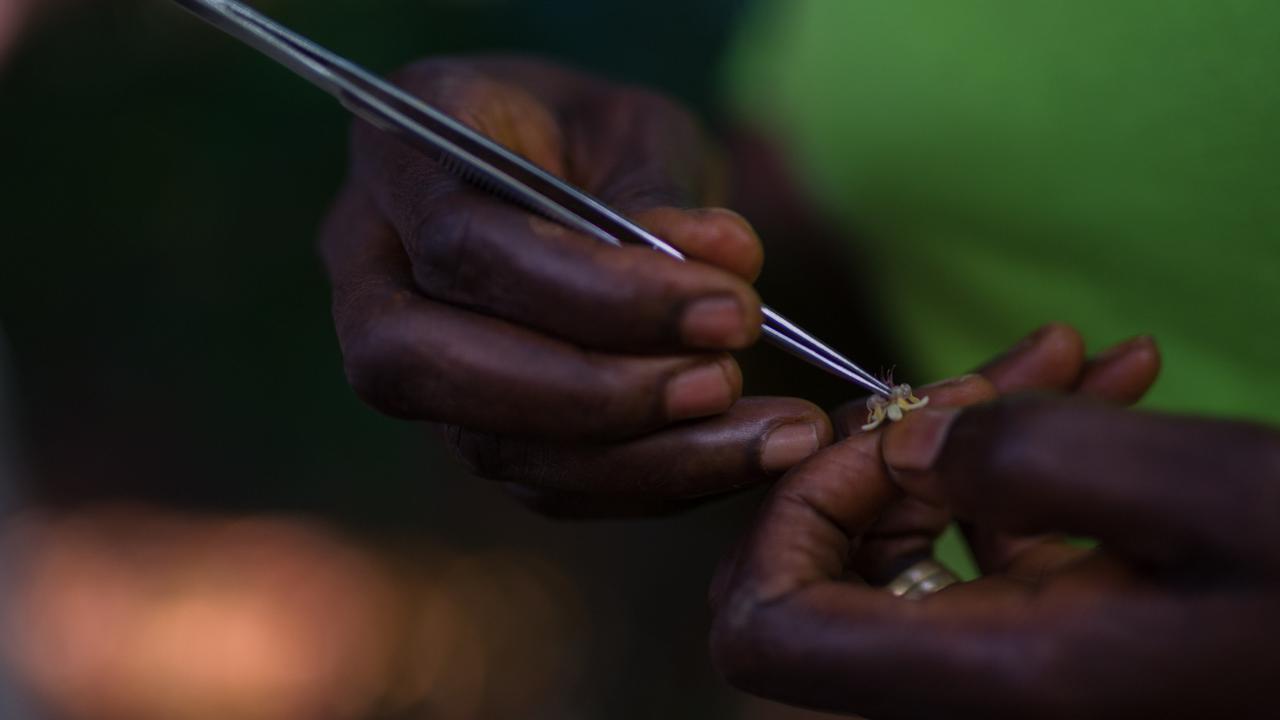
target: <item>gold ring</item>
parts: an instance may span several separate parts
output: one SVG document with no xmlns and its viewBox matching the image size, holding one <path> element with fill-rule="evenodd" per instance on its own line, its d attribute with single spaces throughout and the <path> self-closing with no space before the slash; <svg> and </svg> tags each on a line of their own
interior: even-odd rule
<svg viewBox="0 0 1280 720">
<path fill-rule="evenodd" d="M 895 596 L 910 599 L 919 599 L 942 590 L 961 581 L 952 571 L 940 563 L 932 559 L 924 559 L 910 566 L 886 585 L 886 589 Z"/>
</svg>

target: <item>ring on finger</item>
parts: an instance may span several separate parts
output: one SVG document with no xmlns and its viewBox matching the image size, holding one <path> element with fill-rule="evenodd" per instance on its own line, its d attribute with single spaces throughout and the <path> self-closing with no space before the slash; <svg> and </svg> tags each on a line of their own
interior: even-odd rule
<svg viewBox="0 0 1280 720">
<path fill-rule="evenodd" d="M 913 564 L 890 581 L 884 588 L 895 596 L 910 599 L 919 599 L 938 592 L 950 586 L 960 582 L 960 578 L 950 569 L 933 559 L 925 559 Z"/>
</svg>

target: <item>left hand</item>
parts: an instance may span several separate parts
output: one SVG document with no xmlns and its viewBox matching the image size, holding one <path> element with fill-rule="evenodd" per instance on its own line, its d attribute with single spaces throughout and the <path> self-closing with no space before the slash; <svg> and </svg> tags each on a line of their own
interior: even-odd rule
<svg viewBox="0 0 1280 720">
<path fill-rule="evenodd" d="M 645 514 L 670 510 L 775 478 L 831 441 L 827 414 L 800 398 L 742 397 L 743 373 L 729 352 L 754 345 L 761 323 L 759 296 L 751 286 L 764 260 L 760 240 L 743 218 L 718 206 L 725 172 L 717 146 L 688 111 L 661 96 L 532 58 L 427 58 L 396 75 L 399 86 L 561 177 L 594 193 L 689 255 L 685 264 L 643 247 L 612 248 L 479 191 L 396 139 L 360 121 L 354 126 L 350 175 L 322 233 L 320 248 L 333 285 L 334 318 L 348 379 L 359 397 L 392 417 L 433 423 L 478 476 L 503 484 L 528 504 L 549 514 L 581 516 Z"/>
<path fill-rule="evenodd" d="M 1118 405 L 1130 405 L 1140 400 L 1154 382 L 1161 366 L 1158 350 L 1150 338 L 1140 336 L 1086 359 L 1084 339 L 1073 327 L 1056 323 L 1045 325 L 974 372 L 988 383 L 975 382 L 926 391 L 935 409 L 940 405 L 965 406 L 989 400 L 991 390 L 1001 396 L 1029 392 L 1067 393 L 1100 399 Z M 911 563 L 930 556 L 937 539 L 956 519 L 948 508 L 907 494 L 894 498 L 863 537 L 853 570 L 873 584 L 885 584 Z M 1031 545 L 1044 545 L 1049 553 L 1057 553 L 1059 536 L 1016 537 L 960 521 L 964 536 L 984 573 L 1003 568 L 1008 556 Z M 840 439 L 860 434 L 867 415 L 863 399 L 846 404 L 832 413 L 833 425 Z"/>
<path fill-rule="evenodd" d="M 1055 327 L 972 378 L 927 390 L 934 406 L 881 433 L 855 435 L 797 468 L 776 486 L 753 531 L 722 569 L 713 588 L 713 655 L 730 681 L 751 691 L 792 703 L 877 717 L 1121 717 L 1264 716 L 1280 659 L 1274 639 L 1279 565 L 1280 435 L 1242 424 L 1170 418 L 1118 409 L 1141 396 L 1155 377 L 1159 362 L 1150 340 L 1136 340 L 1086 363 L 1072 332 Z M 928 551 L 933 537 L 953 514 L 963 521 L 984 577 L 912 603 L 850 578 L 857 570 L 876 583 Z M 1051 389 L 1092 396 L 1093 402 L 1065 399 L 1003 401 L 964 411 L 945 408 L 991 400 L 1003 389 Z M 1058 532 L 1096 536 L 1103 545 L 1092 551 L 1067 545 Z"/>
</svg>

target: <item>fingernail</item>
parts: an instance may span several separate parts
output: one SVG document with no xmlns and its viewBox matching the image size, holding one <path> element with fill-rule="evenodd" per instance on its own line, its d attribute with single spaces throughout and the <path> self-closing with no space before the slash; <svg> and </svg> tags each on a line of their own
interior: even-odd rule
<svg viewBox="0 0 1280 720">
<path fill-rule="evenodd" d="M 788 470 L 817 452 L 819 445 L 819 438 L 816 426 L 812 424 L 793 424 L 783 426 L 774 430 L 765 438 L 761 454 L 761 466 L 767 472 L 773 473 Z"/>
<path fill-rule="evenodd" d="M 907 419 L 891 428 L 884 436 L 882 450 L 885 463 L 892 469 L 905 472 L 917 472 L 930 470 L 945 444 L 951 426 L 959 413 L 958 409 L 944 408 L 938 409 L 926 408 L 912 413 Z"/>
<path fill-rule="evenodd" d="M 717 362 L 699 366 L 678 375 L 669 382 L 666 388 L 666 405 L 668 417 L 672 420 L 680 420 L 706 416 L 725 411 L 733 402 L 734 389 L 723 364 Z"/>
<path fill-rule="evenodd" d="M 721 296 L 696 301 L 686 311 L 682 320 L 681 330 L 684 340 L 691 345 L 704 348 L 738 348 L 746 345 L 749 340 L 745 314 L 741 303 L 737 298 L 729 296 Z"/>
</svg>

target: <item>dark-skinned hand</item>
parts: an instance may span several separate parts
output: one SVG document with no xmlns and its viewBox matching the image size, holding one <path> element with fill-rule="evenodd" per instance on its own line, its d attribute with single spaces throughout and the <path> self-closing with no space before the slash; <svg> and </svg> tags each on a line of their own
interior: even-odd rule
<svg viewBox="0 0 1280 720">
<path fill-rule="evenodd" d="M 730 352 L 755 342 L 761 321 L 760 301 L 751 286 L 764 261 L 759 240 L 743 218 L 719 208 L 723 172 L 694 120 L 673 103 L 648 92 L 605 83 L 546 63 L 512 59 L 422 61 L 397 75 L 397 83 L 547 169 L 619 208 L 693 258 L 683 264 L 644 247 L 613 248 L 532 215 L 464 184 L 400 142 L 360 122 L 353 132 L 351 174 L 323 231 L 321 249 L 333 286 L 335 320 L 349 380 L 362 400 L 393 417 L 434 422 L 479 475 L 511 485 L 521 497 L 552 513 L 626 513 L 656 510 L 773 478 L 832 440 L 828 417 L 808 401 L 784 398 L 741 398 L 742 376 Z"/>
<path fill-rule="evenodd" d="M 932 405 L 882 432 L 855 434 L 794 469 L 775 487 L 751 533 L 723 565 L 713 585 L 713 656 L 724 674 L 742 689 L 794 704 L 879 718 L 1003 718 L 1272 717 L 1274 688 L 1280 667 L 1280 434 L 1254 425 L 1140 412 L 1123 408 L 1142 396 L 1159 371 L 1153 342 L 1138 338 L 1086 362 L 1079 337 L 1068 328 L 1053 325 L 975 375 L 926 390 Z M 898 599 L 877 586 L 929 552 L 933 540 L 952 517 L 959 519 L 984 576 L 915 601 Z M 1096 550 L 1065 542 L 1063 533 L 1098 539 Z"/>
</svg>

